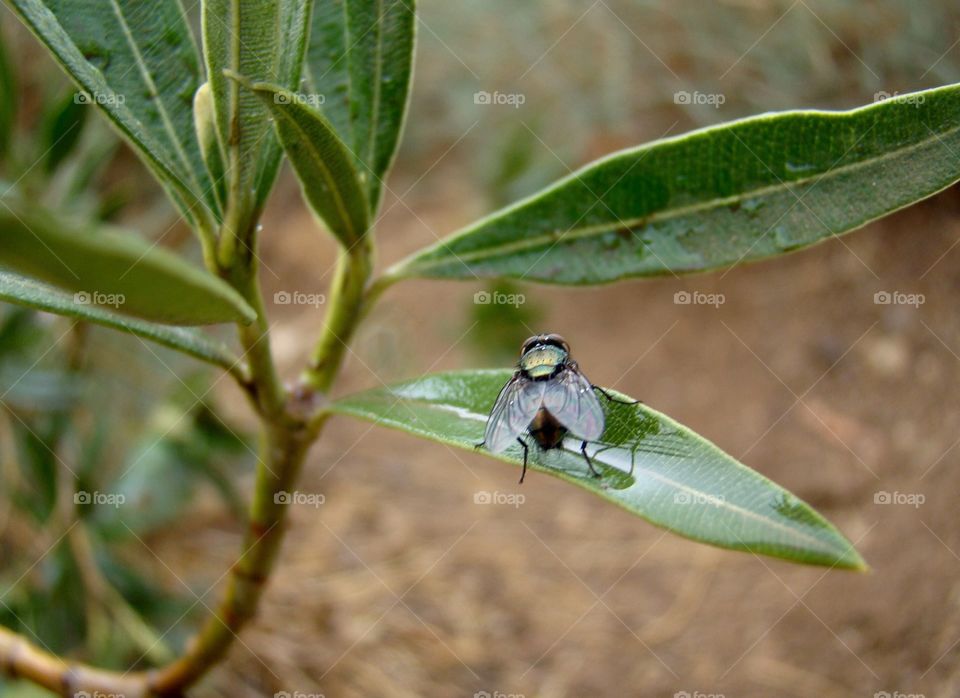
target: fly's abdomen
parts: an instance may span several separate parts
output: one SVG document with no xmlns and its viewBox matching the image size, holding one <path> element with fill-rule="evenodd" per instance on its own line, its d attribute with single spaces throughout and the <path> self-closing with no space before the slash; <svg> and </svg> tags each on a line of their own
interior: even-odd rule
<svg viewBox="0 0 960 698">
<path fill-rule="evenodd" d="M 555 419 L 551 413 L 546 409 L 541 407 L 535 416 L 529 427 L 529 432 L 543 450 L 547 450 L 559 447 L 567 433 L 567 429 Z"/>
</svg>

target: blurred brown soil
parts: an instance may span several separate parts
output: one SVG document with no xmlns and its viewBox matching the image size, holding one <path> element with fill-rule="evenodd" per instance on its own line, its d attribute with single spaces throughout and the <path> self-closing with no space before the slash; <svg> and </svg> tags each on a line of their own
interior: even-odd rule
<svg viewBox="0 0 960 698">
<path fill-rule="evenodd" d="M 299 489 L 326 495 L 324 505 L 294 507 L 289 535 L 259 617 L 196 695 L 261 696 L 284 690 L 331 697 L 516 695 L 531 696 L 670 696 L 682 691 L 733 696 L 873 696 L 876 690 L 948 697 L 960 693 L 960 534 L 957 523 L 960 356 L 958 194 L 952 191 L 846 237 L 779 259 L 706 276 L 627 283 L 591 290 L 525 287 L 547 311 L 533 330 L 562 332 L 595 382 L 616 387 L 673 416 L 813 504 L 853 540 L 873 569 L 866 574 L 831 571 L 714 549 L 672 536 L 567 484 L 535 472 L 518 488 L 516 470 L 483 457 L 345 419 L 333 420 L 311 455 Z M 355 343 L 340 389 L 350 391 L 436 370 L 470 366 L 468 309 L 476 284 L 410 282 L 391 289 Z M 334 253 L 287 186 L 271 210 L 264 239 L 266 290 L 324 291 Z M 389 198 L 379 232 L 382 266 L 480 214 L 451 167 L 434 174 L 429 194 L 412 193 L 402 205 Z M 213 583 L 233 560 L 238 532 L 222 525 L 222 513 L 214 509 L 190 523 L 191 541 L 175 535 L 157 550 L 187 577 Z M 291 369 L 305 354 L 323 316 L 319 309 L 276 306 L 278 356 Z M 725 294 L 720 308 L 674 305 L 677 290 Z M 878 290 L 924 294 L 919 308 L 873 303 Z M 520 507 L 473 504 L 480 490 L 524 494 Z M 877 492 L 923 494 L 922 506 L 874 503 Z M 397 192 L 412 184 L 398 176 Z"/>
</svg>

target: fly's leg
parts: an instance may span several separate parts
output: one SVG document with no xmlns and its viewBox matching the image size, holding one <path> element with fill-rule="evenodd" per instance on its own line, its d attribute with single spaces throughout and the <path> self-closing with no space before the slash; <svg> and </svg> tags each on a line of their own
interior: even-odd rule
<svg viewBox="0 0 960 698">
<path fill-rule="evenodd" d="M 479 450 L 485 446 L 485 440 L 480 442 L 473 445 L 474 451 Z"/>
<path fill-rule="evenodd" d="M 611 402 L 622 404 L 632 405 L 641 404 L 642 401 L 638 400 L 622 400 L 615 397 L 603 388 L 597 385 L 591 385 L 592 388 L 600 393 Z"/>
<path fill-rule="evenodd" d="M 586 452 L 586 447 L 588 442 L 585 439 L 581 444 L 580 450 L 590 470 L 594 477 L 599 478 L 602 476 L 594 467 L 591 460 Z"/>
<path fill-rule="evenodd" d="M 517 437 L 517 441 L 523 449 L 523 466 L 520 481 L 519 479 L 519 484 L 523 484 L 524 479 L 527 468 L 528 456 L 528 444 L 519 437 Z"/>
</svg>

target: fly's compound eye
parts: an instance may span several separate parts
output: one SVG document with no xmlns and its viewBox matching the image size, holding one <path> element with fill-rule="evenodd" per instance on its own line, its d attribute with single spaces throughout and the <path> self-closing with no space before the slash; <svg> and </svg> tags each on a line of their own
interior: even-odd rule
<svg viewBox="0 0 960 698">
<path fill-rule="evenodd" d="M 541 335 L 536 335 L 528 338 L 523 344 L 521 348 L 521 355 L 525 353 L 535 345 L 541 342 L 544 337 Z"/>
<path fill-rule="evenodd" d="M 544 339 L 545 343 L 552 344 L 558 346 L 562 349 L 569 354 L 570 353 L 570 349 L 569 345 L 566 341 L 561 335 L 557 334 L 548 334 Z"/>
</svg>

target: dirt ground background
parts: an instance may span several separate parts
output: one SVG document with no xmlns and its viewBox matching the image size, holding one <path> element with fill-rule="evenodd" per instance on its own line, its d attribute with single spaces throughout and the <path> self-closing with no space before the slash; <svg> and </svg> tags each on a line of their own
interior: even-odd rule
<svg viewBox="0 0 960 698">
<path fill-rule="evenodd" d="M 519 695 L 528 697 L 722 695 L 727 697 L 788 696 L 960 695 L 960 538 L 956 526 L 960 424 L 953 415 L 960 375 L 959 196 L 954 190 L 851 235 L 775 261 L 694 278 L 625 283 L 590 291 L 523 286 L 538 315 L 528 330 L 562 332 L 595 382 L 620 388 L 683 422 L 817 507 L 853 541 L 871 566 L 870 574 L 828 571 L 709 548 L 668 535 L 616 508 L 536 472 L 519 488 L 516 470 L 474 455 L 345 419 L 335 419 L 312 454 L 300 489 L 326 495 L 323 508 L 296 507 L 284 553 L 259 618 L 198 695 L 253 696 L 282 691 L 324 694 L 329 697 Z M 526 110 L 498 114 L 457 140 L 458 82 L 420 57 L 418 91 L 409 135 L 418 161 L 394 175 L 379 229 L 383 265 L 482 215 L 498 195 L 475 172 L 496 126 L 523 121 L 541 176 L 563 160 L 572 166 L 629 143 L 772 106 L 842 106 L 870 101 L 870 82 L 845 90 L 864 73 L 858 62 L 882 62 L 868 34 L 886 31 L 890 53 L 900 50 L 891 37 L 911 29 L 931 54 L 940 54 L 936 13 L 898 24 L 892 6 L 880 4 L 858 24 L 839 4 L 792 10 L 731 73 L 726 112 L 684 112 L 669 104 L 590 111 L 592 138 L 558 135 L 577 111 L 543 109 L 553 90 L 597 90 L 584 49 L 613 22 L 588 13 L 541 62 L 549 74 L 578 75 L 566 67 L 585 60 L 579 85 L 538 77 Z M 340 388 L 344 392 L 434 371 L 478 364 L 470 315 L 475 284 L 411 282 L 392 289 L 358 338 Z M 317 235 L 288 181 L 268 217 L 284 235 L 265 235 L 264 259 L 283 281 L 265 273 L 266 290 L 322 291 L 334 250 Z M 790 4 L 728 5 L 747 25 L 725 22 L 712 37 L 712 66 L 732 63 Z M 319 313 L 278 308 L 278 353 L 292 367 L 304 355 Z M 204 569 L 226 569 L 235 548 L 233 537 L 214 525 L 189 541 Z M 685 78 L 710 70 L 669 45 L 669 32 L 650 47 Z M 792 100 L 764 73 L 766 61 L 786 63 L 797 54 Z M 467 33 L 433 4 L 425 20 L 453 47 Z M 665 18 L 663 4 L 639 3 L 663 27 L 698 27 L 690 7 Z M 724 294 L 719 308 L 675 305 L 679 290 Z M 520 507 L 473 504 L 478 490 L 524 494 Z M 539 26 L 548 48 L 587 4 Z M 920 307 L 875 304 L 881 291 L 924 295 Z M 647 75 L 663 74 L 649 54 L 619 31 Z M 921 71 L 893 60 L 880 82 L 914 79 Z M 653 78 L 626 93 L 630 104 L 664 88 Z M 879 503 L 884 492 L 924 496 L 923 505 Z M 643 21 L 623 2 L 615 7 L 633 28 Z M 447 64 L 476 65 L 458 49 L 445 54 Z M 421 26 L 422 52 L 442 49 Z M 797 34 L 807 36 L 806 55 L 793 53 Z M 816 25 L 822 15 L 839 37 Z M 956 65 L 949 54 L 936 70 Z M 223 559 L 209 560 L 210 542 Z M 953 16 L 939 20 L 956 30 Z"/>
<path fill-rule="evenodd" d="M 679 691 L 736 696 L 873 696 L 877 690 L 948 697 L 960 692 L 960 537 L 956 531 L 958 423 L 949 416 L 960 374 L 960 322 L 956 320 L 957 191 L 854 234 L 784 259 L 697 278 L 624 284 L 593 291 L 531 289 L 546 311 L 534 330 L 561 331 L 595 381 L 615 386 L 672 415 L 817 507 L 854 541 L 873 569 L 867 574 L 828 571 L 714 549 L 678 539 L 563 483 L 537 473 L 519 488 L 514 468 L 343 418 L 332 423 L 310 459 L 300 490 L 325 494 L 323 508 L 296 507 L 289 538 L 260 617 L 204 688 L 211 695 L 261 695 L 283 690 L 338 696 L 456 696 L 482 691 L 529 696 L 673 695 Z M 345 390 L 470 363 L 460 318 L 474 291 L 470 285 L 415 283 L 392 290 L 357 344 L 343 386 Z M 441 207 L 417 200 L 419 219 L 399 210 L 383 243 L 386 260 L 461 216 L 452 194 Z M 222 531 L 207 526 L 187 543 L 213 569 L 208 550 L 220 550 L 225 570 L 235 547 Z M 679 290 L 724 294 L 721 307 L 676 306 L 672 295 Z M 520 507 L 474 504 L 474 493 L 484 490 L 524 494 Z M 924 294 L 920 308 L 874 304 L 876 291 Z M 924 495 L 922 506 L 875 503 L 880 492 Z M 307 270 L 268 247 L 267 261 L 285 276 Z M 300 355 L 300 318 L 291 318 L 282 349 Z"/>
<path fill-rule="evenodd" d="M 960 191 L 955 189 L 841 239 L 772 261 L 703 276 L 624 283 L 592 290 L 521 286 L 532 316 L 520 333 L 560 332 L 593 382 L 623 390 L 675 418 L 812 504 L 853 541 L 872 568 L 867 574 L 832 571 L 715 549 L 674 537 L 559 480 L 534 472 L 518 487 L 518 470 L 487 458 L 342 418 L 333 419 L 310 456 L 299 490 L 325 496 L 322 507 L 294 506 L 287 540 L 259 614 L 222 664 L 193 693 L 200 698 L 284 695 L 334 698 L 448 696 L 556 698 L 571 696 L 926 696 L 960 696 L 960 534 L 955 523 L 960 483 L 960 423 L 955 409 L 960 378 Z M 635 1 L 533 3 L 423 0 L 414 109 L 377 231 L 381 268 L 505 202 L 613 149 L 768 109 L 868 104 L 875 94 L 960 81 L 960 10 L 945 2 L 734 2 L 702 3 Z M 389 291 L 358 337 L 337 390 L 344 393 L 444 369 L 495 365 L 482 351 L 489 339 L 474 321 L 476 283 L 405 282 Z M 157 581 L 175 591 L 185 579 L 212 608 L 238 548 L 241 528 L 212 498 L 168 531 L 147 538 Z M 263 238 L 265 292 L 325 293 L 336 251 L 304 209 L 290 172 L 285 172 L 267 213 Z M 322 320 L 322 309 L 272 305 L 277 356 L 292 378 Z M 472 99 L 477 90 L 524 94 L 523 107 L 479 108 Z M 677 90 L 724 95 L 722 107 L 676 105 Z M 677 291 L 723 294 L 720 307 L 674 304 Z M 519 507 L 474 504 L 480 491 L 523 494 Z M 917 306 L 876 304 L 877 292 L 923 294 Z M 224 384 L 217 397 L 241 420 L 248 418 L 242 398 Z"/>
</svg>

